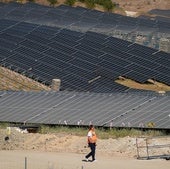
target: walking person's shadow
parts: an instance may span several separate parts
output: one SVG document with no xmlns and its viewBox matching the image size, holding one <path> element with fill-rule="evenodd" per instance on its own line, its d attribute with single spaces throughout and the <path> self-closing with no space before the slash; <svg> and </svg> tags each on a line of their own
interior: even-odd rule
<svg viewBox="0 0 170 169">
<path fill-rule="evenodd" d="M 88 161 L 85 159 L 81 160 L 84 162 L 93 162 L 93 160 L 88 160 Z"/>
</svg>

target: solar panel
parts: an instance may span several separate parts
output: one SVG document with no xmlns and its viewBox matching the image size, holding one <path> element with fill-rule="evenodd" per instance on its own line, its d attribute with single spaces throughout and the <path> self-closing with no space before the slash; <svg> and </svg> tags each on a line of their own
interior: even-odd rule
<svg viewBox="0 0 170 169">
<path fill-rule="evenodd" d="M 19 43 L 25 39 L 23 37 L 19 37 L 14 35 L 10 35 L 5 33 L 1 33 L 0 36 L 0 38 L 5 40 L 16 44 Z"/>
<path fill-rule="evenodd" d="M 18 30 L 14 29 L 11 30 L 11 34 L 8 34 L 10 29 L 8 29 L 4 32 L 0 38 L 2 43 L 1 48 L 4 48 L 1 53 L 5 50 L 13 50 L 14 52 L 22 54 L 22 56 L 27 58 L 30 56 L 35 59 L 35 63 L 39 64 L 46 63 L 50 66 L 59 68 L 63 70 L 67 69 L 71 65 L 79 68 L 80 67 L 87 72 L 95 73 L 97 75 L 115 79 L 119 76 L 124 76 L 135 80 L 140 82 L 144 82 L 150 78 L 160 81 L 165 82 L 169 85 L 169 80 L 168 70 L 169 72 L 168 61 L 165 63 L 165 59 L 161 59 L 164 55 L 167 59 L 169 55 L 163 53 L 155 52 L 155 50 L 137 45 L 115 38 L 104 35 L 91 32 L 84 33 L 80 33 L 73 31 L 66 29 L 55 29 L 51 27 L 44 27 L 38 26 L 33 24 L 29 25 L 28 23 L 24 24 L 23 22 L 18 25 Z M 50 40 L 45 38 L 42 38 L 31 33 L 28 32 L 32 30 L 36 31 L 36 30 L 42 30 L 41 33 L 45 32 L 45 30 L 49 30 L 52 32 Z M 19 62 L 15 62 L 11 60 L 12 64 L 16 65 L 16 63 L 24 69 L 23 65 L 27 64 L 22 62 L 25 60 L 23 58 L 20 65 Z M 23 32 L 28 34 L 24 35 L 20 34 L 21 35 L 16 36 L 14 32 L 18 32 L 21 28 L 24 30 Z M 17 40 L 18 44 L 15 43 L 15 35 Z M 155 59 L 157 55 L 159 58 L 152 60 L 153 56 Z M 1 60 L 6 57 L 4 52 L 4 55 Z M 40 71 L 47 71 L 45 68 Z M 28 28 L 24 29 L 25 25 Z M 50 72 L 55 75 L 55 72 Z M 73 38 L 68 40 L 67 38 Z M 146 52 L 140 52 L 141 50 Z M 73 36 L 71 33 L 73 32 Z"/>
<path fill-rule="evenodd" d="M 170 10 L 164 10 L 158 9 L 154 9 L 148 12 L 151 14 L 160 15 L 165 17 L 166 15 L 167 17 L 170 16 Z"/>
<path fill-rule="evenodd" d="M 25 40 L 23 41 L 19 44 L 23 46 L 31 49 L 39 52 L 42 52 L 48 49 L 49 48 L 44 45 L 39 43 L 36 43 L 36 42 L 29 40 Z"/>
<path fill-rule="evenodd" d="M 72 73 L 79 79 L 78 77 L 83 75 L 90 79 L 96 76 L 102 76 L 113 80 L 119 76 L 124 76 L 140 82 L 143 82 L 150 78 L 169 84 L 169 54 L 163 53 L 154 49 L 112 37 L 113 31 L 115 27 L 119 28 L 124 27 L 124 28 L 129 27 L 142 26 L 136 29 L 145 29 L 149 31 L 159 27 L 161 22 L 157 22 L 147 19 L 126 17 L 121 15 L 91 10 L 79 7 L 61 6 L 54 8 L 31 3 L 22 4 L 17 4 L 7 4 L 1 7 L 2 8 L 7 9 L 8 12 L 4 18 L 10 18 L 17 21 L 1 19 L 0 22 L 0 32 L 1 56 L 2 63 L 7 64 L 6 58 L 10 56 L 9 63 L 23 69 L 27 62 L 31 64 L 30 60 L 34 60 L 32 67 L 36 67 L 37 76 L 43 75 L 43 80 L 45 76 L 49 82 L 55 75 L 57 70 L 59 70 L 60 77 L 62 78 L 62 70 L 67 70 L 67 72 L 63 72 L 63 76 L 66 76 L 66 73 Z M 87 29 L 83 34 L 81 27 L 77 27 L 77 31 L 68 29 L 73 29 L 80 23 L 86 24 L 84 30 Z M 16 56 L 16 53 L 22 56 L 21 61 L 17 60 L 12 60 L 12 55 Z M 94 30 L 99 30 L 104 33 L 108 32 L 110 34 L 100 34 Z M 47 65 L 53 67 L 50 71 L 47 69 Z M 25 8 L 26 16 L 21 13 Z M 164 29 L 169 29 L 168 23 Z M 71 84 L 71 81 L 67 81 L 67 84 Z M 76 67 L 78 70 L 77 75 L 75 69 Z M 20 21 L 18 21 L 20 16 L 22 17 Z M 25 22 L 21 22 L 24 17 Z M 112 85 L 109 81 L 107 85 Z M 29 69 L 26 65 L 25 70 Z M 45 75 L 49 74 L 50 78 Z M 93 32 L 88 29 L 89 27 Z M 40 25 L 36 23 L 42 23 Z"/>
<path fill-rule="evenodd" d="M 44 15 L 44 20 L 46 20 L 46 26 L 51 20 L 50 24 L 55 23 L 53 19 L 51 17 L 54 15 L 60 15 L 60 22 L 62 25 L 62 20 L 61 18 L 66 16 L 70 16 L 70 20 L 66 18 L 69 23 L 71 19 L 71 18 L 75 18 L 74 23 L 76 22 L 78 23 L 81 19 L 88 18 L 89 23 L 92 18 L 97 18 L 96 20 L 99 24 L 104 23 L 106 28 L 108 24 L 109 25 L 124 25 L 128 24 L 129 26 L 139 24 L 140 26 L 147 27 L 150 29 L 154 28 L 158 28 L 161 24 L 160 25 L 155 21 L 149 19 L 139 18 L 135 18 L 127 17 L 116 14 L 111 13 L 109 14 L 94 10 L 88 10 L 84 8 L 80 7 L 70 7 L 62 5 L 57 7 L 58 8 L 51 8 L 49 7 L 36 4 L 28 3 L 20 5 L 19 6 L 16 2 L 16 6 L 14 3 L 11 5 L 5 5 L 1 7 L 5 12 L 7 8 L 9 10 L 8 12 L 10 16 L 10 12 L 14 11 L 14 9 L 18 10 L 18 17 L 24 13 L 22 12 L 19 13 L 20 9 L 22 9 L 21 11 L 24 9 L 29 10 L 26 15 L 23 15 L 22 18 L 24 17 L 26 21 L 26 19 L 35 23 L 35 21 L 38 22 L 38 17 L 43 22 L 42 18 L 41 17 Z M 12 19 L 17 18 L 14 14 Z M 76 18 L 77 15 L 82 16 Z M 14 8 L 12 11 L 9 9 Z M 54 14 L 49 14 L 52 12 Z M 7 17 L 9 17 L 8 14 Z"/>
<path fill-rule="evenodd" d="M 9 42 L 9 41 L 4 40 L 0 38 L 0 44 L 1 48 L 8 49 L 8 50 L 12 50 L 18 47 L 18 45 L 14 43 Z"/>
<path fill-rule="evenodd" d="M 73 47 L 77 45 L 79 43 L 73 40 L 75 39 L 69 38 L 69 35 L 68 38 L 66 34 L 64 38 L 61 34 L 57 34 L 56 36 L 51 39 L 51 40 L 57 42 L 55 43 L 65 44 L 65 45 Z"/>
<path fill-rule="evenodd" d="M 67 46 L 67 43 L 62 43 L 62 44 L 58 42 L 53 42 L 47 45 L 54 49 L 59 51 L 68 55 L 71 55 L 76 52 L 76 49 L 73 48 L 69 46 Z"/>
<path fill-rule="evenodd" d="M 91 123 L 97 126 L 116 127 L 127 127 L 148 128 L 148 123 L 152 121 L 155 125 L 155 128 L 160 129 L 170 129 L 169 118 L 169 105 L 170 100 L 169 96 L 160 96 L 152 93 L 152 94 L 124 93 L 115 92 L 114 94 L 91 93 L 71 92 L 4 92 L 0 92 L 1 95 L 0 100 L 0 121 L 4 121 L 24 123 L 54 124 L 73 125 L 88 125 Z"/>
</svg>

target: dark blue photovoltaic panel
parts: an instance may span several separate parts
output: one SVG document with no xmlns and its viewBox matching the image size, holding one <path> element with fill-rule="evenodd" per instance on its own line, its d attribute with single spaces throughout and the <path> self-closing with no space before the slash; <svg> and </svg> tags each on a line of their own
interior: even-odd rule
<svg viewBox="0 0 170 169">
<path fill-rule="evenodd" d="M 160 15 L 165 17 L 169 17 L 170 15 L 170 10 L 164 10 L 158 9 L 154 9 L 148 12 L 149 14 Z"/>
<path fill-rule="evenodd" d="M 19 43 L 24 40 L 24 38 L 13 35 L 10 35 L 5 33 L 1 33 L 0 36 L 0 38 L 5 40 L 16 44 Z"/>
<path fill-rule="evenodd" d="M 94 65 L 100 64 L 98 63 L 102 61 L 103 60 L 96 56 L 100 56 L 96 54 L 98 54 L 98 52 L 97 52 L 93 54 L 92 53 L 96 51 L 94 50 L 93 49 L 90 55 L 89 52 L 90 54 L 89 49 L 90 48 L 84 48 L 87 46 L 84 47 L 83 45 L 83 49 L 79 47 L 77 48 L 78 50 L 74 55 L 73 54 L 74 58 L 79 58 L 77 59 L 85 60 L 93 64 Z M 100 53 L 101 55 L 101 52 Z"/>
<path fill-rule="evenodd" d="M 104 52 L 100 51 L 97 49 L 97 50 L 93 48 L 88 45 L 84 44 L 79 44 L 81 45 L 77 45 L 76 48 L 77 49 L 81 51 L 83 51 L 89 54 L 90 55 L 94 56 L 94 55 L 98 57 L 96 58 L 100 58 L 100 56 L 106 54 Z"/>
<path fill-rule="evenodd" d="M 143 83 L 150 79 L 161 81 L 168 84 L 170 83 L 169 70 L 169 54 L 162 52 L 158 52 L 154 49 L 142 46 L 104 35 L 92 32 L 82 33 L 77 32 L 66 29 L 55 29 L 51 27 L 38 26 L 33 24 L 23 23 L 15 23 L 11 22 L 11 25 L 17 25 L 18 30 L 14 29 L 14 26 L 10 27 L 0 34 L 1 50 L 1 56 L 2 64 L 9 64 L 17 66 L 22 70 L 24 69 L 29 70 L 28 73 L 33 74 L 41 80 L 46 78 L 49 84 L 52 78 L 56 78 L 57 75 L 66 82 L 61 85 L 68 84 L 75 86 L 80 89 L 80 83 L 72 84 L 71 78 L 66 79 L 66 74 L 73 74 L 78 77 L 87 77 L 87 81 L 99 76 L 110 79 L 116 80 L 120 75 L 134 80 Z M 42 37 L 33 34 L 36 30 L 41 32 L 41 36 L 47 29 L 47 34 L 49 29 L 50 39 L 48 36 Z M 23 29 L 24 34 L 16 35 L 15 33 L 20 31 L 20 29 Z M 12 55 L 16 56 L 17 52 L 21 57 L 13 59 Z M 113 88 L 104 87 L 110 92 Z M 47 68 L 47 66 L 51 67 L 50 72 Z M 111 81 L 107 83 L 113 85 Z M 66 87 L 62 86 L 63 91 Z M 99 90 L 103 91 L 101 86 Z M 58 68 L 61 72 L 57 72 Z M 6 60 L 7 57 L 11 59 Z M 41 65 L 46 65 L 44 66 L 39 67 Z M 16 36 L 16 42 L 14 41 Z M 38 68 L 42 68 L 39 71 Z M 77 78 L 78 81 L 81 78 Z M 100 82 L 101 85 L 104 82 Z M 82 89 L 82 91 L 87 89 Z M 102 85 L 103 89 L 104 85 Z M 95 90 L 96 92 L 96 85 Z"/>
<path fill-rule="evenodd" d="M 140 82 L 141 83 L 145 83 L 149 78 L 149 76 L 147 76 L 144 74 L 138 72 L 132 69 L 132 70 L 124 74 L 124 77 L 132 79 L 138 79 L 136 81 Z"/>
<path fill-rule="evenodd" d="M 14 43 L 12 43 L 8 41 L 4 40 L 0 38 L 0 47 L 4 49 L 13 50 L 18 47 L 18 45 Z"/>
<path fill-rule="evenodd" d="M 154 30 L 158 33 L 155 38 L 159 36 L 158 34 L 160 33 L 165 33 L 169 31 L 170 24 L 169 20 L 165 20 L 165 16 L 161 21 L 161 17 L 157 18 L 159 20 L 152 20 L 146 17 L 142 17 L 134 18 L 121 15 L 113 13 L 106 13 L 94 10 L 90 10 L 85 8 L 79 7 L 74 7 L 63 5 L 54 8 L 36 4 L 32 3 L 21 4 L 17 3 L 10 3 L 1 5 L 1 17 L 8 19 L 16 20 L 21 21 L 21 20 L 29 22 L 60 27 L 66 26 L 70 28 L 79 29 L 80 28 L 86 30 L 92 29 L 97 30 L 101 33 L 104 32 L 110 34 L 115 30 L 122 31 L 126 32 L 127 29 L 130 33 L 136 31 L 136 36 L 139 32 L 145 34 L 149 33 L 151 34 Z M 169 11 L 161 11 L 167 15 Z M 109 30 L 109 27 L 116 28 Z"/>
<path fill-rule="evenodd" d="M 51 85 L 52 79 L 61 79 L 60 92 L 24 92 L 0 91 L 0 121 L 3 122 L 48 124 L 67 125 L 83 125 L 87 126 L 91 123 L 97 126 L 130 127 L 141 128 L 141 125 L 145 128 L 149 122 L 153 122 L 157 129 L 170 129 L 169 117 L 170 103 L 170 95 L 168 91 L 164 96 L 157 93 L 141 90 L 131 89 L 115 82 L 115 80 L 122 76 L 144 84 L 149 78 L 170 85 L 170 54 L 159 50 L 159 43 L 161 38 L 165 36 L 168 38 L 170 33 L 170 24 L 169 20 L 162 17 L 155 17 L 155 20 L 140 17 L 134 18 L 112 13 L 107 13 L 99 11 L 87 9 L 82 7 L 74 7 L 63 5 L 52 7 L 45 6 L 34 3 L 27 3 L 23 4 L 22 3 L 0 3 L 0 64 L 45 84 Z M 169 11 L 162 11 L 156 10 L 151 12 L 163 13 L 166 17 Z M 136 43 L 135 38 L 145 39 L 140 45 Z M 142 45 L 154 46 L 154 48 L 144 46 Z"/>
<path fill-rule="evenodd" d="M 69 84 L 75 88 L 76 86 L 80 90 L 81 86 L 79 82 L 76 82 L 77 86 L 69 77 L 69 75 L 80 81 L 84 76 L 87 81 L 93 81 L 101 87 L 95 87 L 95 91 L 99 88 L 98 92 L 103 91 L 112 91 L 112 82 L 109 80 L 115 80 L 121 76 L 143 83 L 150 79 L 156 80 L 170 85 L 170 60 L 169 54 L 158 50 L 110 36 L 109 30 L 113 32 L 114 27 L 128 29 L 136 26 L 137 31 L 139 24 L 141 29 L 148 29 L 148 32 L 153 31 L 154 27 L 158 27 L 161 29 L 160 23 L 164 26 L 164 30 L 169 28 L 169 23 L 165 26 L 164 22 L 158 22 L 147 19 L 126 17 L 118 14 L 108 13 L 77 7 L 73 7 L 62 5 L 54 8 L 31 3 L 22 4 L 12 3 L 2 5 L 1 8 L 8 12 L 0 18 L 0 60 L 2 65 L 7 66 L 12 65 L 19 68 L 17 70 L 29 70 L 30 75 L 34 74 L 41 81 L 46 81 L 50 84 L 53 78 L 59 77 L 66 83 L 62 83 L 62 89 L 68 90 L 64 84 Z M 92 30 L 93 31 L 82 32 L 84 26 Z M 74 29 L 78 23 L 83 23 L 83 25 Z M 107 81 L 108 85 L 100 85 L 106 83 L 103 81 Z M 25 8 L 26 14 L 22 13 Z M 100 79 L 100 84 L 96 81 Z M 90 87 L 92 92 L 94 87 Z M 81 90 L 88 90 L 82 88 Z"/>
<path fill-rule="evenodd" d="M 46 55 L 46 57 L 55 58 L 64 62 L 67 62 L 73 59 L 72 56 L 68 55 L 70 54 L 66 55 L 68 54 L 61 52 L 63 51 L 59 51 L 55 49 L 51 49 L 51 48 L 47 50 L 42 53 Z"/>
<path fill-rule="evenodd" d="M 47 45 L 54 49 L 59 51 L 68 55 L 71 55 L 77 51 L 77 50 L 71 47 L 72 46 L 67 46 L 67 44 L 63 43 L 64 44 L 58 43 L 58 40 L 57 42 L 53 42 Z"/>
<path fill-rule="evenodd" d="M 21 46 L 12 51 L 15 53 L 23 54 L 24 55 L 35 59 L 35 61 L 37 61 L 41 58 L 45 56 L 39 52 L 32 49 L 24 46 Z"/>
<path fill-rule="evenodd" d="M 55 41 L 58 43 L 65 44 L 65 45 L 73 47 L 77 45 L 79 43 L 77 41 L 73 41 L 75 40 L 68 37 L 70 36 L 65 35 L 64 37 L 62 33 L 58 34 L 50 40 Z"/>
</svg>

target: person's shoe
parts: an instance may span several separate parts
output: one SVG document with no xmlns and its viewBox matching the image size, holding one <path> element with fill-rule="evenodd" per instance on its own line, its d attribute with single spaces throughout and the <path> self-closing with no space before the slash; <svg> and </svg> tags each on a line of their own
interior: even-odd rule
<svg viewBox="0 0 170 169">
<path fill-rule="evenodd" d="M 97 162 L 97 160 L 92 160 L 92 162 Z"/>
<path fill-rule="evenodd" d="M 88 162 L 90 160 L 87 158 L 85 158 L 85 161 Z"/>
</svg>

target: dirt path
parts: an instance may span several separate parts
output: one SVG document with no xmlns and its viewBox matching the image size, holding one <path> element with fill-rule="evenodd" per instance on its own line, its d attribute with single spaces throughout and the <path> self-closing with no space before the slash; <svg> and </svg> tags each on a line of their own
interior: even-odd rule
<svg viewBox="0 0 170 169">
<path fill-rule="evenodd" d="M 66 133 L 45 134 L 33 133 L 24 133 L 18 130 L 18 128 L 12 128 L 9 141 L 5 141 L 6 133 L 6 129 L 0 129 L 0 169 L 133 169 L 131 168 L 138 169 L 169 169 L 170 164 L 170 160 L 161 159 L 143 160 L 137 160 L 136 138 L 127 136 L 128 137 L 120 138 L 98 139 L 96 151 L 96 156 L 97 162 L 86 162 L 82 161 L 87 153 L 90 151 L 87 145 L 87 140 L 86 136 L 81 137 Z M 170 137 L 166 137 L 154 138 L 150 140 L 150 145 L 157 145 L 170 144 Z M 149 152 L 153 155 L 164 154 L 170 154 L 170 146 L 162 149 L 153 149 Z M 146 144 L 144 138 L 140 138 L 139 141 L 140 146 L 145 146 Z M 139 154 L 146 157 L 146 149 L 142 149 Z M 25 162 L 27 165 L 25 167 Z M 27 161 L 25 161 L 25 157 Z"/>
<path fill-rule="evenodd" d="M 45 169 L 114 169 L 112 168 L 119 169 L 144 169 L 142 168 L 149 169 L 169 169 L 170 163 L 170 161 L 162 160 L 164 159 L 150 160 L 138 160 L 134 158 L 120 157 L 113 157 L 115 156 L 110 157 L 103 155 L 97 155 L 97 162 L 86 162 L 82 161 L 84 157 L 84 154 L 70 153 L 61 153 L 49 152 L 27 151 L 0 151 L 0 168 L 3 167 L 2 169 L 23 169 L 25 166 L 24 162 L 26 156 L 27 162 L 27 169 L 40 169 L 38 168 Z"/>
</svg>

